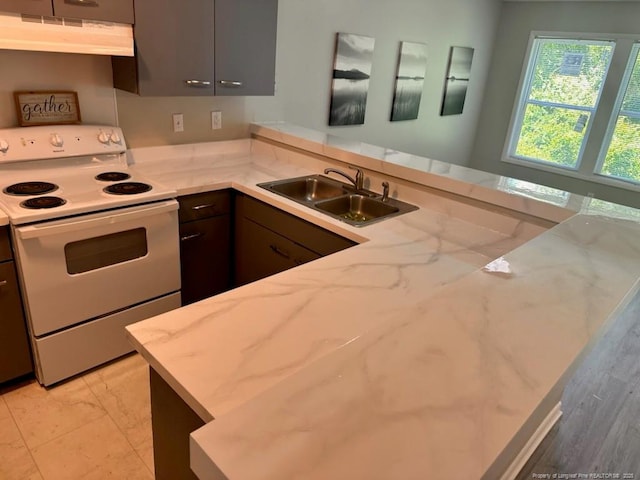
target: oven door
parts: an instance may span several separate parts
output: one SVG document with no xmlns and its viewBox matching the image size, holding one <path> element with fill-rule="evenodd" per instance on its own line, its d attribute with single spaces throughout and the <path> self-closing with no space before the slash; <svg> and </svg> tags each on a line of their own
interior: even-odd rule
<svg viewBox="0 0 640 480">
<path fill-rule="evenodd" d="M 151 300 L 180 290 L 180 278 L 177 203 L 174 199 L 161 202 L 14 228 L 14 236 L 25 302 L 32 334 L 37 337 Z"/>
</svg>

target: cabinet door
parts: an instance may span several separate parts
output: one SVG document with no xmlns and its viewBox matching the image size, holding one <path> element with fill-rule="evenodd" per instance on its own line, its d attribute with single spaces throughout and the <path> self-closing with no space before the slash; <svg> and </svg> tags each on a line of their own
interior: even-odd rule
<svg viewBox="0 0 640 480">
<path fill-rule="evenodd" d="M 134 18 L 133 0 L 53 0 L 54 14 L 59 17 L 63 17 L 94 20 L 134 24 Z"/>
<path fill-rule="evenodd" d="M 135 10 L 136 22 L 134 27 L 137 61 L 137 86 L 139 95 L 180 96 L 214 95 L 214 64 L 213 56 L 214 0 L 190 0 L 186 2 L 171 0 L 136 0 Z"/>
<path fill-rule="evenodd" d="M 236 286 L 246 284 L 316 259 L 321 257 L 316 253 L 311 251 L 272 231 L 244 217 L 238 217 L 236 225 L 236 247 L 235 278 Z"/>
<path fill-rule="evenodd" d="M 180 224 L 180 252 L 181 256 L 182 304 L 186 305 L 230 289 L 231 247 L 230 215 L 221 216 Z"/>
<path fill-rule="evenodd" d="M 9 240 L 8 227 L 0 227 L 0 263 L 7 260 L 11 260 L 13 257 Z"/>
<path fill-rule="evenodd" d="M 237 213 L 269 229 L 322 256 L 328 255 L 353 246 L 354 242 L 294 216 L 253 198 L 243 195 L 237 195 L 236 205 Z"/>
<path fill-rule="evenodd" d="M 215 95 L 274 95 L 277 16 L 278 0 L 216 0 L 215 5 Z"/>
<path fill-rule="evenodd" d="M 151 413 L 155 478 L 157 480 L 199 480 L 190 468 L 189 435 L 206 424 L 164 380 L 154 369 L 150 367 L 150 383 Z"/>
<path fill-rule="evenodd" d="M 0 264 L 0 383 L 32 372 L 32 366 L 31 357 L 16 276 L 13 261 Z"/>
<path fill-rule="evenodd" d="M 37 15 L 48 16 L 53 16 L 53 10 L 51 0 L 0 0 L 0 11 L 5 12 L 10 12 Z"/>
</svg>

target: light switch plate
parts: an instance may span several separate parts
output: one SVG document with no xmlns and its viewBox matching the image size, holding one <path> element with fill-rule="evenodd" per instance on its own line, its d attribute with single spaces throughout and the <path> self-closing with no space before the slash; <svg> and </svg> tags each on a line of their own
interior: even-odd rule
<svg viewBox="0 0 640 480">
<path fill-rule="evenodd" d="M 213 130 L 222 128 L 222 112 L 220 111 L 212 111 L 211 114 L 211 127 Z"/>
<path fill-rule="evenodd" d="M 183 132 L 184 130 L 184 123 L 183 114 L 179 113 L 175 113 L 177 114 L 173 114 L 173 131 L 177 133 L 179 132 Z"/>
</svg>

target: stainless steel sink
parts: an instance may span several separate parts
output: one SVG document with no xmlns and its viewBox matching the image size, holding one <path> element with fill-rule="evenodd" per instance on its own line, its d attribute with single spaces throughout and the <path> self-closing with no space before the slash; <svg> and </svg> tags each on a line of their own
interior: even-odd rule
<svg viewBox="0 0 640 480">
<path fill-rule="evenodd" d="M 358 190 L 351 185 L 320 175 L 305 176 L 258 184 L 258 186 L 308 207 L 355 226 L 363 226 L 418 209 L 418 207 L 392 198 L 383 199 L 381 195 L 371 191 L 362 189 Z"/>
<path fill-rule="evenodd" d="M 379 218 L 388 216 L 398 212 L 399 208 L 391 205 L 387 202 L 357 194 L 351 194 L 316 203 L 315 207 L 320 210 L 331 214 L 346 220 L 358 223 L 365 223 Z"/>
<path fill-rule="evenodd" d="M 312 202 L 333 198 L 348 193 L 344 184 L 319 175 L 309 176 L 268 183 L 268 189 L 274 192 L 297 201 Z"/>
</svg>

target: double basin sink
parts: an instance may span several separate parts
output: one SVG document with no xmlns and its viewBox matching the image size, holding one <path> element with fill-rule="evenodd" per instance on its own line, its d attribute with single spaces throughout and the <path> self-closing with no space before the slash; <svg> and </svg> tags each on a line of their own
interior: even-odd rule
<svg viewBox="0 0 640 480">
<path fill-rule="evenodd" d="M 416 206 L 391 198 L 385 198 L 381 195 L 364 189 L 357 189 L 353 186 L 322 175 L 317 174 L 276 181 L 262 183 L 258 186 L 337 219 L 355 226 L 363 226 L 418 209 Z"/>
</svg>

